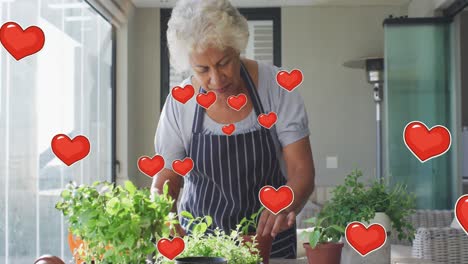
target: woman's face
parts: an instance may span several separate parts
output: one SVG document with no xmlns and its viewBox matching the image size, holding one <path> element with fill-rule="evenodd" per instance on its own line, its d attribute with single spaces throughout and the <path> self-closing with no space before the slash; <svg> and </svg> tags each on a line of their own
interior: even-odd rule
<svg viewBox="0 0 468 264">
<path fill-rule="evenodd" d="M 236 94 L 240 91 L 242 84 L 242 80 L 240 76 L 240 56 L 234 49 L 230 48 L 223 50 L 211 47 L 210 47 L 201 52 L 193 52 L 190 57 L 191 64 L 194 71 L 194 75 L 205 90 L 216 92 L 217 95 L 224 97 Z"/>
</svg>

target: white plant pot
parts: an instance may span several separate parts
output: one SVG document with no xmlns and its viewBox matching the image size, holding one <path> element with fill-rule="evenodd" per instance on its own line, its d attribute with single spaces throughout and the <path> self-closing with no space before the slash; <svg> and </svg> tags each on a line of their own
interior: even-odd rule
<svg viewBox="0 0 468 264">
<path fill-rule="evenodd" d="M 374 218 L 368 222 L 363 222 L 363 224 L 367 226 L 371 224 L 377 223 L 381 225 L 385 228 L 385 229 L 388 234 L 391 230 L 391 221 L 387 214 L 382 212 L 377 212 Z"/>
<path fill-rule="evenodd" d="M 341 264 L 391 264 L 391 250 L 390 243 L 388 239 L 383 246 L 379 249 L 370 253 L 364 257 L 357 252 L 349 245 L 345 239 L 343 239 L 345 244 L 342 253 Z M 391 222 L 389 217 L 384 213 L 378 212 L 373 219 L 368 222 L 361 222 L 367 227 L 371 224 L 377 223 L 382 225 L 385 229 L 388 236 L 391 229 Z"/>
</svg>

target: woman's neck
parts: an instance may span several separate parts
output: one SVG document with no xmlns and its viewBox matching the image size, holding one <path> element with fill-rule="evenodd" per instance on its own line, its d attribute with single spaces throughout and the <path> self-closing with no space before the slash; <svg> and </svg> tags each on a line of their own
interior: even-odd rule
<svg viewBox="0 0 468 264">
<path fill-rule="evenodd" d="M 243 93 L 246 95 L 248 95 L 248 91 L 243 80 L 240 83 L 240 85 L 236 86 L 236 89 L 234 89 L 224 94 L 219 95 L 218 93 L 217 96 L 217 102 L 221 102 L 221 103 L 225 104 L 227 100 L 230 96 L 236 96 L 242 93 Z"/>
</svg>

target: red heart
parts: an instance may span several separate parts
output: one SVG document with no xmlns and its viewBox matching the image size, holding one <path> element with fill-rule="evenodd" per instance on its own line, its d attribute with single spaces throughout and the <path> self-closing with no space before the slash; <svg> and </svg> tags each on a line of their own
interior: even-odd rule
<svg viewBox="0 0 468 264">
<path fill-rule="evenodd" d="M 17 61 L 25 57 L 36 53 L 42 49 L 44 45 L 45 39 L 44 33 L 39 27 L 35 26 L 31 26 L 24 30 L 21 27 L 21 26 L 14 22 L 6 22 L 0 29 L 0 41 L 8 52 L 14 57 Z"/>
<path fill-rule="evenodd" d="M 244 94 L 242 93 L 234 97 L 233 95 L 228 97 L 227 102 L 228 100 L 228 105 L 235 110 L 239 111 L 240 110 L 246 105 L 247 101 L 247 96 Z"/>
<path fill-rule="evenodd" d="M 52 139 L 51 144 L 51 148 L 55 155 L 67 165 L 69 166 L 87 156 L 90 150 L 90 142 L 86 137 L 81 135 L 77 136 L 72 140 L 65 134 L 58 134 Z"/>
<path fill-rule="evenodd" d="M 404 130 L 404 140 L 406 145 L 415 156 L 422 162 L 424 162 L 435 157 L 442 155 L 449 150 L 451 143 L 451 136 L 449 131 L 446 127 L 442 126 L 434 126 L 429 131 L 424 123 L 417 121 L 413 121 L 406 126 Z"/>
<path fill-rule="evenodd" d="M 185 248 L 185 243 L 183 239 L 179 237 L 176 237 L 171 240 L 164 238 L 160 239 L 157 244 L 157 248 L 160 253 L 167 258 L 171 260 L 172 260 L 177 256 L 183 252 Z"/>
<path fill-rule="evenodd" d="M 269 210 L 274 214 L 277 214 L 291 205 L 294 199 L 294 194 L 292 190 L 289 186 L 285 185 L 278 188 L 278 191 L 272 186 L 267 185 L 261 188 L 259 192 L 259 199 L 263 206 Z"/>
<path fill-rule="evenodd" d="M 277 116 L 275 112 L 271 112 L 268 114 L 261 114 L 259 115 L 258 120 L 259 124 L 266 128 L 270 128 L 275 124 L 277 120 Z"/>
<path fill-rule="evenodd" d="M 457 200 L 455 208 L 456 219 L 460 225 L 465 231 L 468 235 L 468 195 L 464 194 L 466 195 L 463 195 Z"/>
<path fill-rule="evenodd" d="M 173 98 L 180 102 L 184 104 L 194 96 L 195 91 L 192 85 L 187 85 L 183 88 L 179 86 L 174 87 L 171 91 Z"/>
<path fill-rule="evenodd" d="M 147 175 L 147 176 L 152 177 L 155 175 L 164 168 L 165 161 L 164 161 L 163 157 L 159 155 L 155 155 L 152 159 L 146 156 L 141 157 L 138 161 L 138 167 L 140 171 Z"/>
<path fill-rule="evenodd" d="M 286 71 L 279 71 L 276 78 L 279 85 L 288 91 L 291 91 L 301 84 L 303 80 L 303 76 L 301 71 L 296 69 L 291 71 L 291 74 Z"/>
<path fill-rule="evenodd" d="M 179 174 L 179 175 L 184 176 L 192 170 L 194 165 L 193 160 L 190 158 L 185 158 L 183 161 L 179 160 L 177 160 L 173 161 L 172 166 L 174 171 Z"/>
<path fill-rule="evenodd" d="M 347 241 L 353 249 L 363 256 L 365 256 L 370 253 L 379 249 L 385 244 L 387 237 L 385 229 L 382 225 L 378 224 L 373 224 L 366 228 L 362 223 L 358 222 L 351 222 L 346 228 L 346 232 L 345 236 Z"/>
<path fill-rule="evenodd" d="M 198 94 L 196 99 L 199 104 L 206 109 L 208 109 L 216 100 L 216 95 L 215 93 L 210 91 L 210 92 Z"/>
<path fill-rule="evenodd" d="M 235 126 L 234 124 L 231 124 L 223 126 L 222 130 L 225 134 L 230 135 L 235 131 Z"/>
</svg>

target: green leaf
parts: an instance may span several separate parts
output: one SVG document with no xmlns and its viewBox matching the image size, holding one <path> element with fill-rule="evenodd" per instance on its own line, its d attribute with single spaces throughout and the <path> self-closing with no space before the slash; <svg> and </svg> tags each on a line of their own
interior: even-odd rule
<svg viewBox="0 0 468 264">
<path fill-rule="evenodd" d="M 206 217 L 205 215 L 206 220 L 206 224 L 207 226 L 211 226 L 212 222 L 213 222 L 212 217 L 207 215 Z"/>
<path fill-rule="evenodd" d="M 140 222 L 140 227 L 145 228 L 149 227 L 151 224 L 151 222 L 149 218 L 145 217 L 141 219 Z"/>
<path fill-rule="evenodd" d="M 187 211 L 183 211 L 181 212 L 181 216 L 182 216 L 189 219 L 194 219 L 193 215 L 189 212 Z"/>
<path fill-rule="evenodd" d="M 205 233 L 207 229 L 207 224 L 205 223 L 201 223 L 199 224 L 200 230 L 199 228 L 200 233 Z"/>
<path fill-rule="evenodd" d="M 328 217 L 324 217 L 317 219 L 316 227 L 317 226 L 322 226 L 323 221 L 327 219 L 329 217 L 327 216 Z"/>
<path fill-rule="evenodd" d="M 96 225 L 100 227 L 104 227 L 108 225 L 106 224 L 108 224 L 106 220 L 107 219 L 99 218 L 96 223 Z"/>
<path fill-rule="evenodd" d="M 108 258 L 114 254 L 114 250 L 107 250 L 103 257 L 103 259 L 107 259 Z"/>
<path fill-rule="evenodd" d="M 131 236 L 127 236 L 129 237 L 126 237 L 124 241 L 125 245 L 126 245 L 130 248 L 134 245 L 135 239 L 135 238 Z"/>
<path fill-rule="evenodd" d="M 118 212 L 119 208 L 119 199 L 116 197 L 115 197 L 110 200 L 109 201 L 106 205 L 106 210 L 110 215 L 114 215 Z"/>
<path fill-rule="evenodd" d="M 196 234 L 200 233 L 200 224 L 195 224 L 197 225 L 194 225 L 193 229 L 193 233 L 198 233 Z"/>
<path fill-rule="evenodd" d="M 129 209 L 131 210 L 133 207 L 132 201 L 131 200 L 127 198 L 123 198 L 121 201 L 120 205 L 124 208 Z"/>
<path fill-rule="evenodd" d="M 318 230 L 314 230 L 314 231 L 310 233 L 309 238 L 309 242 L 311 247 L 314 248 L 316 247 L 319 241 L 321 234 Z"/>
<path fill-rule="evenodd" d="M 303 221 L 304 223 L 316 225 L 314 224 L 317 222 L 317 218 L 316 217 L 312 217 L 312 218 L 307 219 Z"/>
<path fill-rule="evenodd" d="M 240 225 L 244 225 L 244 223 L 248 220 L 244 217 L 239 223 Z"/>
<path fill-rule="evenodd" d="M 65 199 L 67 199 L 71 197 L 71 192 L 69 190 L 65 190 L 61 192 L 61 197 Z"/>
<path fill-rule="evenodd" d="M 65 203 L 61 202 L 57 202 L 59 203 L 56 203 L 55 207 L 56 209 L 61 210 L 65 208 Z"/>
<path fill-rule="evenodd" d="M 331 226 L 327 227 L 327 229 L 330 228 L 335 230 L 343 234 L 345 233 L 345 229 L 343 227 L 336 225 L 329 225 Z"/>
<path fill-rule="evenodd" d="M 163 192 L 164 196 L 167 196 L 169 191 L 169 189 L 168 182 L 166 181 L 163 186 Z"/>
<path fill-rule="evenodd" d="M 136 192 L 137 188 L 136 187 L 132 182 L 127 180 L 126 182 L 125 180 L 125 186 L 126 190 L 128 190 L 130 194 L 131 195 L 132 195 Z"/>
</svg>

